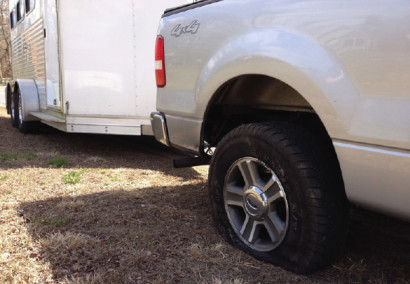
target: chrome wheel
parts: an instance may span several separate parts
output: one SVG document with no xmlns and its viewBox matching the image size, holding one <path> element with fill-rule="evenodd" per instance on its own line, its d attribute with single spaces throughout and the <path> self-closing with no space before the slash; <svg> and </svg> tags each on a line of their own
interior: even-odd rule
<svg viewBox="0 0 410 284">
<path fill-rule="evenodd" d="M 231 166 L 227 173 L 224 185 L 224 200 L 225 208 L 229 221 L 235 232 L 245 244 L 257 251 L 264 252 L 271 251 L 281 244 L 285 237 L 288 225 L 289 213 L 288 204 L 285 192 L 281 183 L 272 169 L 256 158 L 246 157 L 238 160 Z"/>
</svg>

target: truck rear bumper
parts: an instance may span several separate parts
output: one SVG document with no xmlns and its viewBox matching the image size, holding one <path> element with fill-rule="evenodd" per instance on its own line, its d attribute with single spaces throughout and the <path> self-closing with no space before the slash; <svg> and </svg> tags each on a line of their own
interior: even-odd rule
<svg viewBox="0 0 410 284">
<path fill-rule="evenodd" d="M 165 115 L 159 112 L 152 112 L 151 115 L 151 124 L 155 139 L 161 143 L 167 146 L 171 146 L 170 145 L 166 122 Z"/>
<path fill-rule="evenodd" d="M 201 120 L 192 119 L 179 116 L 167 115 L 161 112 L 151 112 L 151 122 L 153 133 L 157 141 L 165 145 L 185 152 L 189 152 L 192 154 L 201 156 L 200 151 L 201 128 L 202 122 Z"/>
</svg>

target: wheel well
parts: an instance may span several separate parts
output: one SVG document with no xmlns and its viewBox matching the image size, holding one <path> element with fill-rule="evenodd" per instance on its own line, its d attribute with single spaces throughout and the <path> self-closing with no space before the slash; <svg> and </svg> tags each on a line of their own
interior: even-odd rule
<svg viewBox="0 0 410 284">
<path fill-rule="evenodd" d="M 205 115 L 204 125 L 202 135 L 203 139 L 209 146 L 214 147 L 229 131 L 242 124 L 265 121 L 290 121 L 298 124 L 304 127 L 318 135 L 330 140 L 326 130 L 318 115 L 317 115 L 312 107 L 303 96 L 290 86 L 283 82 L 274 78 L 262 75 L 244 75 L 230 80 L 220 87 L 214 95 Z"/>
</svg>

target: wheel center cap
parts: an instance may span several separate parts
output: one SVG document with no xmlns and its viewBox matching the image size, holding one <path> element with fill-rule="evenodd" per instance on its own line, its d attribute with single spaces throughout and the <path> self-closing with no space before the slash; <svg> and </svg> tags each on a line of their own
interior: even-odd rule
<svg viewBox="0 0 410 284">
<path fill-rule="evenodd" d="M 244 207 L 246 211 L 247 214 L 255 218 L 256 219 L 261 219 L 263 216 L 266 211 L 267 213 L 268 204 L 266 196 L 262 190 L 257 187 L 252 186 L 252 187 L 245 191 L 244 200 Z"/>
</svg>

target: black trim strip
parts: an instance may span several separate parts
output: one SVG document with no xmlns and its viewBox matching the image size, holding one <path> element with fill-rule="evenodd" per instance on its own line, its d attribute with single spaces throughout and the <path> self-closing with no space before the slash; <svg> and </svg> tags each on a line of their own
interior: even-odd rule
<svg viewBox="0 0 410 284">
<path fill-rule="evenodd" d="M 192 3 L 176 7 L 167 9 L 162 16 L 162 18 L 172 15 L 187 11 L 193 9 L 201 7 L 207 5 L 217 2 L 224 1 L 222 0 L 203 0 L 201 1 Z"/>
</svg>

